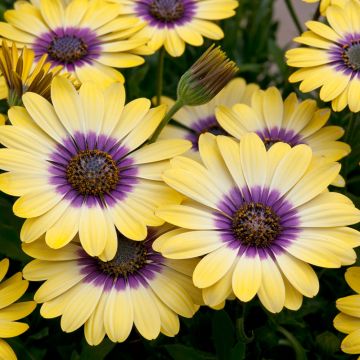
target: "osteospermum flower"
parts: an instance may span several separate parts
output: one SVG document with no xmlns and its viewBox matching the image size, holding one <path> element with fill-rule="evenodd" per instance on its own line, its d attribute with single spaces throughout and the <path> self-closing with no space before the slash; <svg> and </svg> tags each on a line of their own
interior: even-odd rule
<svg viewBox="0 0 360 360">
<path fill-rule="evenodd" d="M 155 51 L 164 45 L 166 50 L 170 55 L 175 57 L 180 56 L 184 53 L 185 47 L 185 43 L 195 46 L 201 46 L 204 41 L 203 36 L 215 40 L 223 38 L 224 34 L 221 28 L 210 20 L 218 20 L 228 18 L 236 14 L 234 10 L 238 5 L 238 1 L 234 0 L 110 0 L 122 5 L 122 12 L 131 17 L 137 17 L 146 26 L 134 37 L 146 37 L 150 39 L 148 45 Z"/>
<path fill-rule="evenodd" d="M 13 350 L 3 338 L 8 338 L 17 336 L 23 333 L 29 328 L 28 324 L 16 321 L 30 314 L 35 309 L 36 303 L 32 301 L 14 303 L 25 293 L 28 287 L 28 281 L 22 279 L 22 274 L 19 272 L 8 279 L 4 281 L 3 280 L 9 268 L 9 259 L 4 259 L 0 261 L 0 281 L 2 281 L 0 288 L 0 359 L 9 360 L 16 360 L 17 358 Z"/>
<path fill-rule="evenodd" d="M 334 325 L 336 329 L 348 335 L 344 339 L 341 344 L 342 351 L 349 354 L 360 354 L 360 267 L 352 267 L 347 270 L 345 276 L 346 281 L 349 285 L 356 293 L 356 295 L 351 295 L 337 300 L 336 305 L 341 312 L 334 318 Z"/>
<path fill-rule="evenodd" d="M 289 50 L 286 54 L 288 65 L 300 68 L 290 76 L 289 81 L 294 82 L 301 81 L 300 90 L 304 92 L 308 92 L 320 87 L 320 98 L 324 101 L 332 101 L 332 108 L 336 111 L 341 111 L 348 105 L 352 112 L 360 111 L 359 93 L 360 89 L 360 33 L 358 26 L 360 19 L 360 3 L 351 1 L 342 7 L 333 5 L 328 8 L 326 14 L 328 25 L 315 21 L 305 23 L 310 30 L 293 40 L 308 46 Z"/>
<path fill-rule="evenodd" d="M 43 241 L 23 245 L 24 252 L 37 259 L 28 264 L 24 269 L 24 275 L 28 280 L 38 281 L 46 280 L 35 294 L 35 300 L 42 304 L 40 312 L 45 319 L 61 316 L 61 329 L 66 332 L 72 332 L 85 324 L 85 338 L 90 345 L 98 345 L 106 334 L 113 342 L 122 342 L 126 340 L 134 324 L 139 333 L 146 339 L 155 339 L 160 332 L 168 336 L 175 336 L 179 330 L 179 315 L 189 318 L 193 316 L 202 300 L 199 292 L 192 284 L 191 275 L 197 260 L 187 260 L 175 261 L 166 259 L 152 249 L 152 244 L 158 235 L 167 231 L 163 228 L 150 230 L 147 239 L 141 242 L 136 242 L 119 235 L 119 248 L 114 259 L 105 263 L 98 258 L 87 255 L 78 244 L 72 243 L 62 249 L 56 250 L 49 249 Z"/>
<path fill-rule="evenodd" d="M 0 22 L 0 34 L 3 38 L 15 41 L 21 46 L 25 45 L 34 51 L 36 60 L 40 59 L 44 54 L 48 54 L 48 60 L 55 66 L 62 65 L 66 71 L 73 74 L 81 82 L 89 80 L 97 82 L 105 86 L 112 82 L 124 80 L 122 75 L 112 67 L 126 68 L 142 64 L 145 60 L 137 54 L 149 54 L 151 51 L 143 46 L 148 39 L 138 37 L 132 40 L 131 36 L 142 27 L 137 19 L 129 17 L 125 18 L 120 16 L 120 6 L 116 4 L 111 4 L 103 0 L 73 0 L 66 3 L 59 0 L 46 1 L 39 1 L 38 6 L 25 2 L 20 2 L 16 8 L 5 12 L 4 17 L 7 22 Z"/>
<path fill-rule="evenodd" d="M 228 137 L 205 134 L 199 138 L 199 152 L 204 165 L 185 157 L 176 157 L 171 162 L 172 168 L 165 171 L 163 177 L 166 183 L 193 201 L 187 204 L 160 207 L 155 213 L 167 222 L 184 228 L 157 238 L 152 247 L 168 258 L 183 259 L 204 256 L 194 270 L 193 279 L 195 286 L 202 288 L 205 303 L 212 306 L 221 303 L 233 292 L 241 301 L 249 301 L 257 294 L 263 305 L 271 312 L 278 312 L 284 307 L 296 310 L 302 305 L 302 295 L 312 297 L 317 294 L 319 287 L 318 279 L 310 264 L 325 267 L 339 267 L 343 264 L 352 264 L 357 256 L 352 248 L 360 244 L 360 233 L 346 226 L 360 221 L 360 212 L 346 196 L 336 193 L 326 192 L 326 188 L 338 173 L 340 166 L 337 162 L 313 166 L 311 148 L 306 145 L 298 145 L 292 148 L 283 142 L 276 143 L 267 152 L 263 142 L 255 133 L 243 135 L 240 144 Z"/>
<path fill-rule="evenodd" d="M 278 89 L 272 87 L 264 91 L 260 90 L 256 92 L 252 98 L 250 105 L 246 104 L 237 104 L 232 107 L 220 105 L 216 111 L 216 116 L 219 123 L 225 131 L 238 139 L 250 132 L 256 132 L 264 142 L 267 148 L 280 141 L 293 146 L 300 144 L 306 144 L 310 146 L 315 157 L 322 161 L 337 161 L 350 153 L 350 146 L 343 142 L 337 141 L 344 134 L 344 130 L 338 126 L 325 126 L 330 114 L 330 109 L 319 109 L 315 101 L 310 99 L 299 102 L 294 92 L 283 101 L 280 93 Z M 332 185 L 337 185 L 344 186 L 345 182 L 339 175 Z"/>
<path fill-rule="evenodd" d="M 62 66 L 58 66 L 51 68 L 51 63 L 47 61 L 47 54 L 44 54 L 39 60 L 35 67 L 34 60 L 35 55 L 33 51 L 26 48 L 23 48 L 20 54 L 14 42 L 10 49 L 7 43 L 3 40 L 0 52 L 0 68 L 2 75 L 0 79 L 2 84 L 0 90 L 0 99 L 7 98 L 9 106 L 22 105 L 21 96 L 28 91 L 37 93 L 50 101 L 50 87 L 52 79 L 62 70 Z"/>
<path fill-rule="evenodd" d="M 180 138 L 186 139 L 192 141 L 192 153 L 196 154 L 198 149 L 198 141 L 199 137 L 202 133 L 209 132 L 215 135 L 227 134 L 225 130 L 219 124 L 215 116 L 215 108 L 219 105 L 232 106 L 237 103 L 241 103 L 250 104 L 252 94 L 258 89 L 258 85 L 254 84 L 246 84 L 245 80 L 241 78 L 235 78 L 228 83 L 211 101 L 203 105 L 197 106 L 184 106 L 172 117 L 175 121 L 182 125 L 182 127 L 171 125 L 166 126 L 162 132 L 159 138 L 163 139 Z M 161 101 L 170 107 L 174 104 L 173 100 L 164 96 Z"/>
<path fill-rule="evenodd" d="M 15 203 L 13 209 L 16 215 L 27 218 L 20 233 L 22 241 L 30 243 L 46 232 L 46 242 L 50 247 L 57 248 L 64 246 L 79 232 L 81 244 L 89 254 L 110 259 L 115 255 L 117 247 L 115 227 L 124 235 L 135 240 L 143 240 L 147 233 L 146 225 L 158 226 L 164 223 L 152 213 L 159 204 L 180 201 L 180 196 L 161 181 L 160 174 L 168 166 L 168 159 L 187 150 L 192 145 L 184 140 L 162 141 L 139 148 L 152 134 L 165 115 L 165 105 L 150 110 L 150 101 L 144 98 L 135 100 L 124 106 L 125 98 L 124 87 L 120 84 L 113 84 L 104 93 L 91 83 L 83 84 L 78 94 L 69 80 L 57 76 L 53 81 L 51 90 L 53 105 L 35 93 L 26 93 L 23 97 L 25 108 L 17 107 L 10 109 L 9 118 L 13 125 L 0 127 L 0 142 L 9 148 L 0 150 L 0 168 L 8 172 L 0 175 L 0 189 L 9 194 L 20 197 Z"/>
</svg>

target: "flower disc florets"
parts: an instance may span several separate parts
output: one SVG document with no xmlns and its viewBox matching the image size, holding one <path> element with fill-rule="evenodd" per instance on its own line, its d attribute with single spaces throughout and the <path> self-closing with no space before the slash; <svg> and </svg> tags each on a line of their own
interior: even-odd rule
<svg viewBox="0 0 360 360">
<path fill-rule="evenodd" d="M 97 150 L 83 150 L 71 159 L 67 167 L 66 174 L 69 182 L 73 188 L 83 195 L 93 195 L 98 196 L 109 192 L 115 189 L 119 181 L 119 171 L 117 165 L 110 155 L 103 151 Z"/>
<path fill-rule="evenodd" d="M 117 278 L 120 276 L 125 278 L 132 274 L 136 273 L 140 269 L 146 264 L 147 258 L 147 249 L 143 242 L 139 242 L 127 239 L 124 237 L 118 236 L 118 249 L 116 254 L 113 260 L 106 262 L 99 260 L 99 268 L 106 274 Z"/>
<path fill-rule="evenodd" d="M 266 247 L 270 245 L 281 232 L 280 217 L 268 206 L 261 203 L 252 202 L 242 205 L 234 215 L 232 223 L 232 229 L 235 237 L 244 245 L 260 247 Z"/>
<path fill-rule="evenodd" d="M 152 16 L 156 19 L 160 21 L 165 23 L 169 22 L 173 22 L 182 18 L 185 12 L 185 8 L 182 0 L 153 0 L 149 6 L 149 11 Z"/>
</svg>

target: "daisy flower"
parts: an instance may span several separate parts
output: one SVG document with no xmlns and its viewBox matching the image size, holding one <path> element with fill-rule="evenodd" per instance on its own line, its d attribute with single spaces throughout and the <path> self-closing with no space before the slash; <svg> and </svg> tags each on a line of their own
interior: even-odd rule
<svg viewBox="0 0 360 360">
<path fill-rule="evenodd" d="M 50 87 L 52 79 L 62 70 L 62 66 L 58 66 L 51 68 L 51 63 L 46 61 L 48 56 L 45 54 L 40 58 L 36 65 L 34 63 L 34 52 L 24 47 L 20 54 L 14 42 L 10 49 L 7 42 L 3 40 L 0 52 L 0 68 L 2 75 L 0 78 L 0 99 L 7 98 L 9 106 L 22 105 L 21 97 L 26 91 L 34 92 L 50 100 Z"/>
<path fill-rule="evenodd" d="M 118 234 L 119 250 L 113 260 L 107 262 L 86 254 L 78 244 L 74 242 L 59 250 L 50 250 L 42 240 L 29 244 L 23 244 L 23 250 L 35 259 L 24 268 L 24 276 L 31 281 L 46 281 L 35 294 L 35 301 L 42 304 L 40 312 L 43 317 L 50 318 L 61 316 L 61 329 L 66 332 L 73 332 L 84 324 L 85 338 L 90 345 L 98 345 L 106 335 L 114 342 L 122 342 L 126 340 L 134 324 L 139 333 L 146 339 L 155 339 L 160 332 L 168 336 L 175 336 L 179 330 L 179 315 L 189 318 L 193 316 L 199 307 L 196 303 L 202 303 L 201 294 L 192 284 L 191 275 L 198 260 L 168 260 L 152 249 L 152 242 L 161 234 L 166 233 L 166 228 L 149 229 L 148 237 L 143 241 L 137 243 Z"/>
<path fill-rule="evenodd" d="M 343 6 L 330 6 L 326 12 L 326 18 L 328 25 L 315 21 L 310 21 L 305 24 L 310 29 L 293 40 L 307 46 L 288 50 L 286 54 L 288 66 L 301 68 L 290 75 L 289 82 L 295 82 L 301 81 L 300 90 L 304 92 L 308 92 L 320 87 L 320 98 L 324 101 L 331 101 L 333 110 L 341 112 L 347 105 L 353 113 L 360 111 L 359 93 L 360 89 L 360 31 L 359 27 L 360 19 L 360 2 L 351 1 Z"/>
<path fill-rule="evenodd" d="M 201 46 L 204 41 L 203 36 L 215 40 L 223 38 L 224 34 L 221 28 L 210 20 L 218 20 L 228 18 L 235 15 L 235 9 L 238 5 L 238 0 L 110 0 L 122 5 L 122 13 L 126 14 L 131 18 L 135 17 L 141 20 L 144 28 L 137 33 L 133 38 L 145 37 L 151 40 L 147 44 L 155 51 L 164 45 L 167 52 L 174 57 L 180 56 L 184 53 L 185 47 L 185 43 L 195 46 Z"/>
<path fill-rule="evenodd" d="M 219 105 L 232 106 L 237 103 L 243 103 L 250 104 L 251 97 L 255 90 L 259 88 L 257 84 L 246 84 L 245 80 L 241 78 L 235 78 L 228 83 L 211 101 L 203 105 L 197 106 L 183 106 L 173 117 L 174 120 L 182 126 L 167 125 L 158 137 L 161 139 L 183 138 L 192 141 L 192 148 L 188 156 L 197 156 L 198 148 L 198 141 L 199 137 L 202 133 L 209 132 L 216 135 L 227 134 L 225 130 L 220 125 L 216 119 L 215 114 L 215 108 Z M 162 101 L 170 107 L 174 104 L 174 100 L 163 96 Z"/>
<path fill-rule="evenodd" d="M 25 332 L 29 328 L 28 324 L 16 321 L 30 314 L 34 309 L 36 305 L 35 301 L 30 301 L 15 303 L 25 292 L 28 287 L 28 281 L 22 279 L 22 274 L 19 272 L 8 279 L 4 281 L 3 280 L 9 268 L 9 259 L 4 259 L 0 261 L 0 279 L 1 283 L 0 292 L 0 359 L 9 360 L 16 360 L 17 358 L 13 350 L 3 338 L 8 338 L 17 336 Z"/>
<path fill-rule="evenodd" d="M 124 68 L 137 66 L 143 63 L 144 59 L 138 55 L 152 53 L 143 46 L 148 39 L 142 37 L 130 38 L 143 26 L 133 17 L 122 18 L 120 6 L 116 4 L 111 4 L 103 0 L 73 0 L 66 4 L 60 0 L 42 0 L 37 6 L 25 1 L 19 2 L 15 9 L 9 10 L 4 13 L 5 22 L 0 22 L 0 36 L 16 42 L 21 46 L 25 45 L 35 52 L 35 59 L 39 60 L 44 54 L 48 54 L 48 60 L 55 66 L 62 65 L 65 71 L 73 74 L 81 83 L 88 80 L 97 82 L 106 86 L 113 82 L 119 81 L 124 82 L 124 77 L 112 67 Z"/>
<path fill-rule="evenodd" d="M 255 92 L 250 105 L 244 104 L 237 104 L 232 107 L 220 105 L 216 111 L 216 116 L 219 123 L 225 131 L 238 139 L 250 132 L 256 132 L 264 142 L 267 148 L 280 141 L 293 146 L 300 144 L 306 144 L 310 146 L 313 152 L 313 155 L 321 161 L 337 161 L 350 153 L 350 146 L 343 142 L 337 141 L 344 135 L 344 130 L 338 126 L 324 126 L 329 118 L 331 113 L 329 109 L 319 109 L 315 101 L 310 99 L 299 102 L 294 92 L 283 101 L 279 90 L 273 87 L 264 91 L 260 90 Z M 339 175 L 333 185 L 344 186 L 345 184 L 344 179 Z"/>
<path fill-rule="evenodd" d="M 199 152 L 204 165 L 185 157 L 176 157 L 171 162 L 171 169 L 165 171 L 163 177 L 166 183 L 192 200 L 192 204 L 162 206 L 155 213 L 166 221 L 182 228 L 157 239 L 153 245 L 155 250 L 172 259 L 185 259 L 203 256 L 193 272 L 194 285 L 202 289 L 205 304 L 212 306 L 222 303 L 232 292 L 242 301 L 249 301 L 257 294 L 263 305 L 271 312 L 280 312 L 284 307 L 295 310 L 301 306 L 302 296 L 313 297 L 318 293 L 319 283 L 315 272 L 309 264 L 324 267 L 337 267 L 353 263 L 357 257 L 353 247 L 360 245 L 360 233 L 346 226 L 360 221 L 360 212 L 346 196 L 326 191 L 328 185 L 337 175 L 340 167 L 338 163 L 312 164 L 312 152 L 309 146 L 301 144 L 292 148 L 287 144 L 280 142 L 273 145 L 268 151 L 258 135 L 251 133 L 243 136 L 239 143 L 229 137 L 204 134 L 199 138 Z"/>
<path fill-rule="evenodd" d="M 139 148 L 153 133 L 165 114 L 165 105 L 150 109 L 150 101 L 141 97 L 125 105 L 124 87 L 119 83 L 113 84 L 105 91 L 100 91 L 94 83 L 84 83 L 78 93 L 70 81 L 61 77 L 55 77 L 52 83 L 51 92 L 53 105 L 39 95 L 27 92 L 23 97 L 24 107 L 15 107 L 9 110 L 9 118 L 12 124 L 0 127 L 0 142 L 8 148 L 0 149 L 0 168 L 8 172 L 0 174 L 0 189 L 6 193 L 20 197 L 15 203 L 13 209 L 16 215 L 27 219 L 22 228 L 20 236 L 23 242 L 32 242 L 46 232 L 45 240 L 50 247 L 59 248 L 71 241 L 78 232 L 82 246 L 91 255 L 110 259 L 116 254 L 117 244 L 115 228 L 132 240 L 143 240 L 147 233 L 146 225 L 157 226 L 164 222 L 153 214 L 154 209 L 161 204 L 180 201 L 180 196 L 161 181 L 161 173 L 168 165 L 168 159 L 187 150 L 192 145 L 184 140 L 174 140 L 162 141 Z"/>
<path fill-rule="evenodd" d="M 345 277 L 346 281 L 351 288 L 356 292 L 356 295 L 351 295 L 337 300 L 336 305 L 341 312 L 334 318 L 334 327 L 338 330 L 348 335 L 344 339 L 341 344 L 342 351 L 349 354 L 356 354 L 360 355 L 360 267 L 352 267 L 346 270 Z"/>
</svg>

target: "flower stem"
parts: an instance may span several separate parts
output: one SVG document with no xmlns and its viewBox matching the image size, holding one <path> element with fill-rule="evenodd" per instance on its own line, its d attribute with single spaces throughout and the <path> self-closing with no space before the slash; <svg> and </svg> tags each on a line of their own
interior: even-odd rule
<svg viewBox="0 0 360 360">
<path fill-rule="evenodd" d="M 314 14 L 312 19 L 313 21 L 317 21 L 319 19 L 320 15 L 320 3 L 317 7 L 317 8 Z"/>
<path fill-rule="evenodd" d="M 162 92 L 163 88 L 163 80 L 164 66 L 165 48 L 161 47 L 158 54 L 157 74 L 156 87 L 156 106 L 160 105 Z"/>
<path fill-rule="evenodd" d="M 300 22 L 297 16 L 293 6 L 291 0 L 285 0 L 286 5 L 288 9 L 290 15 L 296 27 L 300 34 L 304 31 L 303 30 L 301 26 Z"/>
<path fill-rule="evenodd" d="M 348 123 L 346 129 L 344 140 L 347 144 L 350 140 L 353 132 L 353 130 L 355 123 L 357 115 L 353 113 L 351 113 L 351 115 L 348 121 Z"/>
<path fill-rule="evenodd" d="M 304 349 L 297 339 L 293 336 L 294 335 L 281 326 L 277 326 L 277 331 L 278 331 L 284 335 L 294 350 L 296 355 L 296 359 L 299 360 L 306 360 L 307 358 L 306 354 Z"/>
<path fill-rule="evenodd" d="M 157 128 L 152 136 L 149 141 L 149 143 L 151 143 L 155 142 L 162 130 L 168 123 L 171 119 L 174 114 L 184 105 L 183 101 L 181 99 L 177 99 L 177 100 L 174 104 L 166 114 L 164 118 Z"/>
</svg>

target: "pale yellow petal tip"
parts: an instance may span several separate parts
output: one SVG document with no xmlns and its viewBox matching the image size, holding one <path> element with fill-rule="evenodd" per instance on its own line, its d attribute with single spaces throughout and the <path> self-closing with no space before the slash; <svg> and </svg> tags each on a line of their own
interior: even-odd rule
<svg viewBox="0 0 360 360">
<path fill-rule="evenodd" d="M 225 303 L 227 302 L 224 301 L 219 304 L 215 305 L 208 305 L 211 309 L 216 310 L 221 310 L 225 307 Z"/>
<path fill-rule="evenodd" d="M 68 86 L 74 87 L 73 83 L 70 80 L 63 76 L 59 75 L 56 75 L 52 81 L 51 86 L 52 90 L 54 88 L 61 88 L 61 90 L 64 86 L 66 87 L 70 87 Z"/>
<path fill-rule="evenodd" d="M 3 271 L 0 271 L 6 273 L 9 267 L 10 262 L 8 258 L 5 258 L 0 261 L 0 269 Z"/>
<path fill-rule="evenodd" d="M 355 291 L 360 292 L 360 267 L 358 266 L 352 266 L 346 270 L 345 277 L 346 282 L 348 283 L 350 287 L 354 289 Z"/>
<path fill-rule="evenodd" d="M 349 337 L 346 337 L 341 344 L 341 349 L 344 353 L 348 354 L 352 354 L 357 355 L 360 353 L 360 346 L 358 342 L 353 339 L 349 340 L 346 339 Z"/>
<path fill-rule="evenodd" d="M 331 185 L 338 187 L 345 187 L 346 183 L 344 178 L 339 174 L 331 183 Z"/>
<path fill-rule="evenodd" d="M 5 340 L 1 339 L 0 340 L 0 353 L 1 359 L 12 360 L 17 360 L 17 357 L 15 353 L 11 347 Z"/>
</svg>

